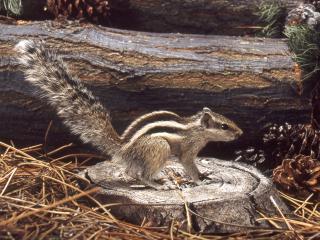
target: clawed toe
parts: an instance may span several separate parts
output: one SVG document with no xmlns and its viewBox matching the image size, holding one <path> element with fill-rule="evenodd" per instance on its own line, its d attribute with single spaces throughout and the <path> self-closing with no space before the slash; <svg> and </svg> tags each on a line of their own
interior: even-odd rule
<svg viewBox="0 0 320 240">
<path fill-rule="evenodd" d="M 205 173 L 201 173 L 199 176 L 199 179 L 203 181 L 203 180 L 207 180 L 211 178 L 208 176 L 212 173 L 206 172 Z"/>
<path fill-rule="evenodd" d="M 176 185 L 172 184 L 162 184 L 164 185 L 159 185 L 155 187 L 156 186 L 151 186 L 158 190 L 174 190 L 178 188 Z"/>
<path fill-rule="evenodd" d="M 194 181 L 194 182 L 197 186 L 204 185 L 204 184 L 205 183 L 200 180 L 196 180 L 198 181 Z"/>
</svg>

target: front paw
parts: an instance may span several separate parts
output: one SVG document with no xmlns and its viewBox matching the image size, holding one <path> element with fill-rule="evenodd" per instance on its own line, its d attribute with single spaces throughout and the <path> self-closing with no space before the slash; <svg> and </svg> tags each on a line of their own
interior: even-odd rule
<svg viewBox="0 0 320 240">
<path fill-rule="evenodd" d="M 166 183 L 162 185 L 158 185 L 156 189 L 159 190 L 173 190 L 178 189 L 178 186 L 172 183 L 166 182 Z"/>
<path fill-rule="evenodd" d="M 212 179 L 208 176 L 212 173 L 210 172 L 204 172 L 199 174 L 199 179 L 202 181 Z"/>
<path fill-rule="evenodd" d="M 198 186 L 205 185 L 205 183 L 203 181 L 199 180 L 193 182 Z"/>
<path fill-rule="evenodd" d="M 164 184 L 160 184 L 153 181 L 149 181 L 151 180 L 147 181 L 144 181 L 144 183 L 148 186 L 157 190 L 173 190 L 178 188 L 179 187 L 174 184 L 168 181 L 164 182 Z"/>
</svg>

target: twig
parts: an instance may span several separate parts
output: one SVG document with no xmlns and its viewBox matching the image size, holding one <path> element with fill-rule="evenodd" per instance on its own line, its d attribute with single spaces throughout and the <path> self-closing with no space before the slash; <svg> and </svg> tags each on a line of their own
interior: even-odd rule
<svg viewBox="0 0 320 240">
<path fill-rule="evenodd" d="M 305 198 L 307 199 L 293 212 L 296 213 L 297 213 L 299 209 L 304 208 L 306 205 L 309 199 L 310 201 L 311 197 L 315 194 L 311 193 L 313 194 L 309 194 L 311 195 L 307 197 L 309 198 Z"/>
<path fill-rule="evenodd" d="M 33 160 L 38 161 L 38 160 L 28 154 L 27 154 L 24 152 L 14 147 L 2 142 L 0 142 L 0 146 L 2 146 L 14 151 L 15 152 L 16 152 L 28 158 L 29 159 Z"/>
<path fill-rule="evenodd" d="M 95 187 L 97 188 L 93 188 L 85 192 L 82 192 L 71 197 L 66 198 L 58 201 L 50 205 L 25 213 L 23 213 L 17 216 L 12 217 L 7 220 L 0 222 L 0 226 L 4 226 L 22 219 L 43 211 L 57 206 L 74 200 L 80 198 L 84 196 L 89 196 L 89 194 L 99 191 L 99 188 Z"/>
<path fill-rule="evenodd" d="M 281 216 L 284 220 L 288 228 L 288 229 L 293 230 L 294 230 L 293 228 L 285 217 L 281 210 L 274 199 L 273 196 L 270 196 L 270 199 L 272 203 L 276 208 L 278 212 L 279 212 Z"/>
<path fill-rule="evenodd" d="M 15 167 L 12 171 L 8 180 L 1 193 L 0 192 L 0 196 L 2 196 L 6 190 L 8 186 L 11 181 L 11 180 L 17 169 L 17 167 Z"/>
</svg>

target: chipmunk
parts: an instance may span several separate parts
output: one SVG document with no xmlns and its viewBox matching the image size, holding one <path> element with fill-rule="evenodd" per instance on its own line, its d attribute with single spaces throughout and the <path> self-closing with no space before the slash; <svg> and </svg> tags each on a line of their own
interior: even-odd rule
<svg viewBox="0 0 320 240">
<path fill-rule="evenodd" d="M 113 161 L 119 161 L 126 164 L 127 173 L 134 178 L 139 179 L 145 184 L 157 189 L 167 189 L 167 186 L 157 183 L 154 179 L 164 166 L 170 155 L 174 155 L 178 157 L 188 175 L 192 178 L 195 183 L 200 184 L 199 171 L 194 161 L 199 151 L 210 141 L 233 141 L 241 135 L 242 131 L 234 122 L 223 116 L 213 112 L 207 106 L 191 117 L 182 117 L 175 113 L 168 111 L 155 111 L 142 116 L 131 123 L 121 136 L 116 131 L 112 125 L 109 114 L 99 101 L 80 81 L 69 74 L 65 64 L 55 51 L 48 50 L 43 43 L 29 40 L 22 40 L 15 46 L 15 50 L 19 53 L 18 60 L 24 71 L 26 80 L 39 89 L 41 97 L 47 100 L 49 104 L 55 108 L 58 115 L 69 128 L 73 134 L 79 135 L 81 140 L 85 143 L 90 143 L 102 153 L 111 156 Z"/>
</svg>

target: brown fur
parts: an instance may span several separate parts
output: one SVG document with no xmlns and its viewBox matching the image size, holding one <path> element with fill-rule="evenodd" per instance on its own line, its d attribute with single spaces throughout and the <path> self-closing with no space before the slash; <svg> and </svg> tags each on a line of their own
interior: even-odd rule
<svg viewBox="0 0 320 240">
<path fill-rule="evenodd" d="M 148 113 L 138 118 L 129 125 L 126 129 L 121 136 L 122 141 L 125 142 L 129 141 L 132 136 L 133 136 L 135 132 L 148 123 L 151 123 L 156 121 L 167 120 L 173 120 L 179 122 L 183 121 L 181 117 L 175 113 L 168 111 L 153 111 L 155 112 Z"/>
<path fill-rule="evenodd" d="M 173 112 L 163 111 L 158 111 L 146 114 L 134 121 L 124 132 L 120 137 L 113 127 L 108 113 L 96 97 L 78 80 L 71 77 L 62 60 L 52 51 L 47 50 L 42 43 L 23 40 L 15 48 L 20 54 L 18 59 L 25 72 L 26 80 L 38 88 L 41 96 L 45 99 L 56 109 L 57 113 L 74 134 L 78 134 L 84 142 L 90 142 L 103 153 L 111 155 L 114 161 L 119 161 L 126 164 L 128 174 L 155 188 L 160 189 L 167 188 L 154 182 L 154 178 L 164 166 L 170 155 L 174 155 L 179 158 L 185 169 L 195 182 L 199 183 L 199 172 L 194 162 L 195 158 L 200 150 L 210 141 L 231 141 L 239 137 L 242 133 L 241 129 L 233 122 L 227 118 L 214 112 L 207 108 L 190 117 L 181 117 Z"/>
</svg>

